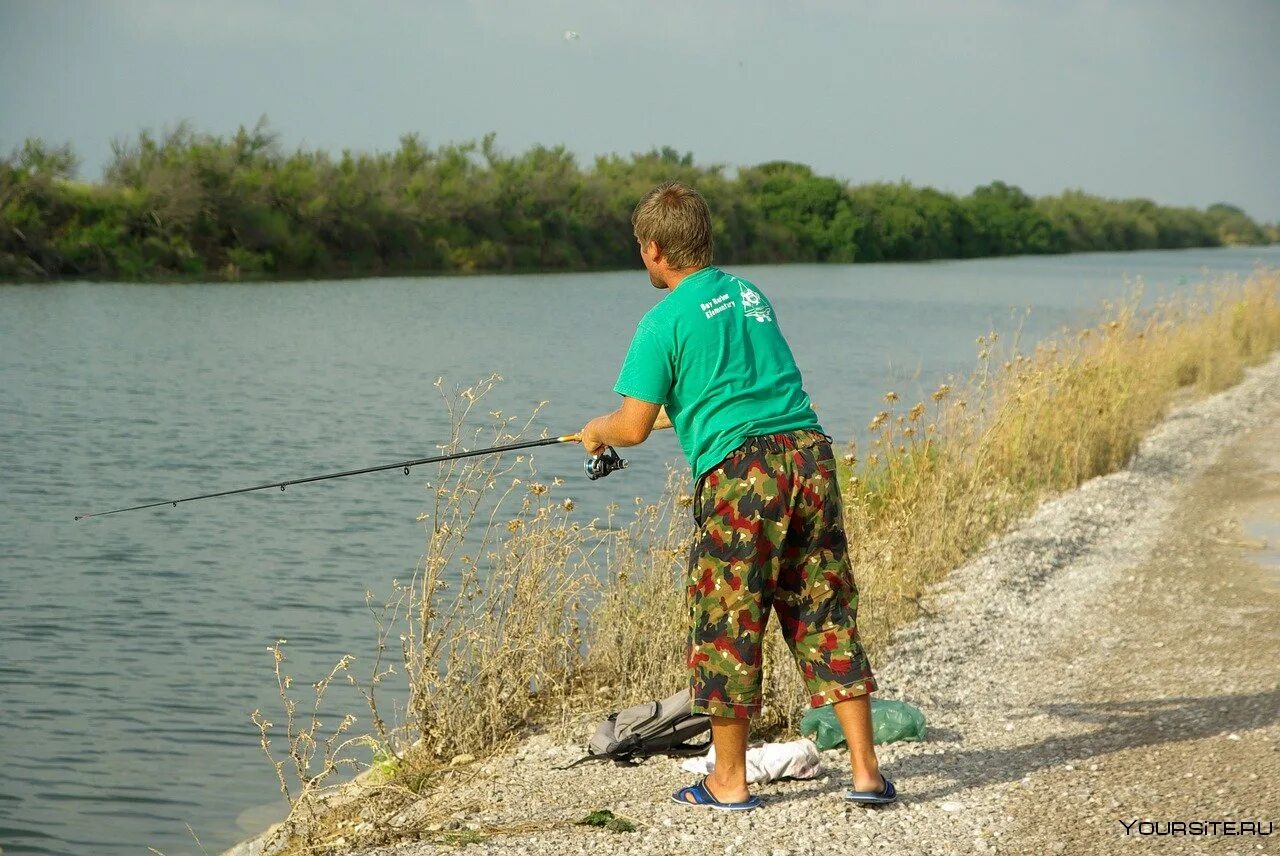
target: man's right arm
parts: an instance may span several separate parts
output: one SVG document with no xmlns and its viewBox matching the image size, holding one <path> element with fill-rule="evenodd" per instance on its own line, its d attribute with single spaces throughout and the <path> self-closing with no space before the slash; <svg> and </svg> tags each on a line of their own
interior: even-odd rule
<svg viewBox="0 0 1280 856">
<path fill-rule="evenodd" d="M 588 423 L 577 436 L 590 455 L 599 454 L 605 446 L 627 447 L 642 444 L 656 426 L 656 419 L 661 409 L 659 405 L 639 399 L 623 396 L 622 404 L 616 411 L 597 418 Z"/>
</svg>

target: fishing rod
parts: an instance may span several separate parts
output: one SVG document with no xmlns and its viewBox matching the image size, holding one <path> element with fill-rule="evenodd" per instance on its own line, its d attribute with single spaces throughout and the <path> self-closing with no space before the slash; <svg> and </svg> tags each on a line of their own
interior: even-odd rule
<svg viewBox="0 0 1280 856">
<path fill-rule="evenodd" d="M 407 476 L 413 466 L 437 463 L 571 442 L 579 442 L 579 435 L 573 434 L 522 442 L 405 461 L 397 463 L 358 469 L 279 482 L 272 482 L 255 486 L 139 505 L 107 511 L 74 516 L 77 521 L 84 519 L 168 505 L 175 507 L 180 503 L 257 491 L 277 487 L 283 492 L 288 486 L 401 468 Z M 621 458 L 613 448 L 606 446 L 604 452 L 587 458 L 583 467 L 589 479 L 594 480 L 605 477 L 611 472 L 626 468 L 628 462 Z"/>
</svg>

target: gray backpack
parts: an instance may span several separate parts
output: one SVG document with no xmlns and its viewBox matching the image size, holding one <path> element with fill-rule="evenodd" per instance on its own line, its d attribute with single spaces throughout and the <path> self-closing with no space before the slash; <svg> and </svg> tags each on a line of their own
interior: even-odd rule
<svg viewBox="0 0 1280 856">
<path fill-rule="evenodd" d="M 643 703 L 615 712 L 598 725 L 588 745 L 588 755 L 569 766 L 574 766 L 585 761 L 610 759 L 621 765 L 635 765 L 639 759 L 656 754 L 681 755 L 702 754 L 710 748 L 710 739 L 690 742 L 710 729 L 710 717 L 691 713 L 691 692 L 686 688 L 663 700 Z"/>
</svg>

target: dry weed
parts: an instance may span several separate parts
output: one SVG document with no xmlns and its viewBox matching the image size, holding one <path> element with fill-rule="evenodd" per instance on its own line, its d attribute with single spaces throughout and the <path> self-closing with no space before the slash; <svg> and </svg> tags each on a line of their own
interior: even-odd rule
<svg viewBox="0 0 1280 856">
<path fill-rule="evenodd" d="M 443 827 L 432 821 L 433 783 L 459 773 L 448 765 L 492 753 L 530 724 L 571 729 L 581 725 L 581 714 L 665 696 L 686 682 L 683 574 L 692 531 L 688 480 L 672 474 L 663 499 L 638 505 L 628 525 L 615 528 L 616 508 L 603 528 L 573 522 L 573 503 L 538 481 L 526 455 L 443 463 L 433 483 L 426 551 L 413 579 L 400 585 L 378 616 L 378 653 L 363 692 L 373 715 L 383 779 L 348 826 L 369 841 L 435 836 Z M 893 632 L 917 615 L 925 591 L 1047 496 L 1122 466 L 1175 399 L 1189 390 L 1202 394 L 1226 387 L 1280 346 L 1280 271 L 1260 270 L 1245 282 L 1227 281 L 1148 311 L 1138 311 L 1137 299 L 1107 307 L 1099 325 L 1042 343 L 1026 354 L 993 332 L 978 338 L 978 368 L 967 381 L 952 381 L 909 407 L 892 391 L 870 426 L 865 457 L 853 446 L 840 465 L 845 519 L 860 596 L 860 629 L 874 662 Z M 279 678 L 288 716 L 289 752 L 301 789 L 291 789 L 267 739 L 270 723 L 260 722 L 264 746 L 291 801 L 315 800 L 351 745 L 344 726 L 324 738 L 315 717 L 298 730 L 285 676 Z M 766 707 L 756 724 L 766 730 L 794 724 L 805 696 L 780 634 L 770 632 L 766 656 Z M 509 442 L 528 431 L 532 418 L 519 423 L 496 412 L 485 435 L 468 427 L 475 407 L 498 379 L 494 377 L 447 397 L 454 434 L 445 451 L 459 448 L 464 433 L 481 446 Z M 384 659 L 397 640 L 409 701 L 402 728 L 389 727 L 379 710 L 377 686 L 397 670 Z M 409 827 L 388 822 L 415 801 L 427 806 Z M 353 840 L 330 829 L 326 840 Z"/>
</svg>

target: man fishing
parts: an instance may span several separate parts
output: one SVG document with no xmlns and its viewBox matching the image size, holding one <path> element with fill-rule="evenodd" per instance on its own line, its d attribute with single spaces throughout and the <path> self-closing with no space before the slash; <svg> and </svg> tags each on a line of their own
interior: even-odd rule
<svg viewBox="0 0 1280 856">
<path fill-rule="evenodd" d="M 869 696 L 877 687 L 856 628 L 857 591 L 848 558 L 833 451 L 818 422 L 770 303 L 755 285 L 712 266 L 713 237 L 709 209 L 700 194 L 682 183 L 668 182 L 650 190 L 633 209 L 633 230 L 653 287 L 669 292 L 639 322 L 614 389 L 623 399 L 618 410 L 588 422 L 579 436 L 588 454 L 642 443 L 654 428 L 674 427 L 697 483 L 693 508 L 697 529 L 686 581 L 690 627 L 688 653 L 694 712 L 710 715 L 717 764 L 710 775 L 671 796 L 682 804 L 737 811 L 756 809 L 761 801 L 749 793 L 745 774 L 749 717 L 761 709 L 763 636 L 771 607 L 800 668 L 813 706 L 832 704 L 850 747 L 853 787 L 845 798 L 864 804 L 888 803 L 897 797 L 892 783 L 881 775 L 873 746 Z"/>
</svg>

